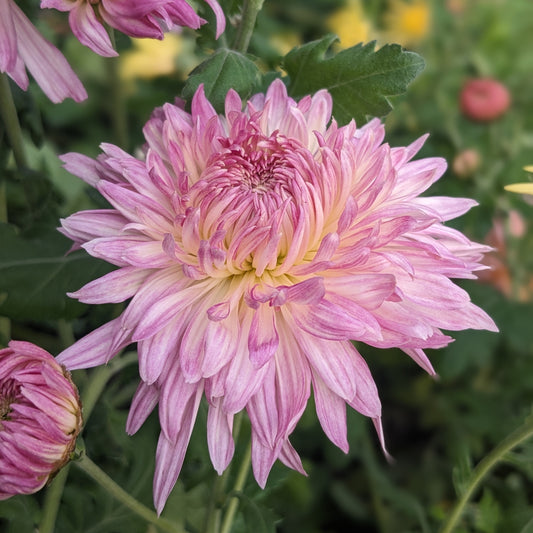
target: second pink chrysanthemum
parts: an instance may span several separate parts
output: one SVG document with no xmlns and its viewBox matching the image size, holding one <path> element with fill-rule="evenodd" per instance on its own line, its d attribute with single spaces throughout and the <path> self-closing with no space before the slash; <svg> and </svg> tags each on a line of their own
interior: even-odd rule
<svg viewBox="0 0 533 533">
<path fill-rule="evenodd" d="M 224 115 L 218 115 L 199 88 L 188 114 L 180 102 L 157 109 L 145 128 L 145 157 L 140 160 L 107 143 L 97 161 L 77 153 L 63 156 L 67 169 L 92 185 L 112 204 L 113 209 L 80 212 L 64 220 L 62 231 L 90 253 L 120 268 L 84 287 L 71 296 L 91 304 L 130 301 L 121 316 L 86 336 L 58 357 L 70 369 L 103 364 L 132 341 L 138 344 L 141 383 L 133 401 L 127 431 L 134 433 L 157 404 L 162 431 L 158 445 L 154 488 L 156 508 L 161 511 L 180 471 L 201 398 L 205 395 L 209 406 L 207 427 L 209 452 L 217 472 L 223 472 L 235 450 L 231 431 L 234 415 L 245 408 L 251 422 L 253 471 L 262 487 L 276 458 L 300 472 L 304 469 L 288 439 L 303 413 L 312 389 L 318 418 L 326 434 L 340 449 L 348 450 L 345 404 L 372 418 L 381 437 L 381 404 L 367 365 L 350 340 L 384 348 L 399 347 L 430 373 L 435 373 L 423 350 L 447 345 L 451 339 L 440 330 L 497 329 L 491 319 L 449 278 L 472 278 L 486 249 L 442 223 L 471 209 L 475 201 L 443 197 L 418 197 L 445 172 L 445 160 L 434 158 L 411 161 L 425 139 L 397 149 L 383 143 L 385 127 L 376 119 L 360 129 L 353 122 L 340 128 L 331 120 L 331 97 L 325 90 L 296 102 L 287 96 L 284 84 L 277 79 L 264 94 L 253 96 L 244 108 L 236 92 L 228 92 Z"/>
<path fill-rule="evenodd" d="M 106 29 L 105 25 L 114 28 L 131 37 L 163 39 L 164 32 L 169 30 L 176 26 L 197 29 L 206 21 L 199 17 L 191 5 L 185 0 L 41 0 L 41 8 L 50 8 L 69 12 L 69 22 L 74 34 L 80 42 L 102 56 L 113 56 L 117 55 Z M 217 0 L 205 0 L 216 14 L 216 33 L 217 37 L 225 30 L 225 19 L 224 14 Z"/>
</svg>

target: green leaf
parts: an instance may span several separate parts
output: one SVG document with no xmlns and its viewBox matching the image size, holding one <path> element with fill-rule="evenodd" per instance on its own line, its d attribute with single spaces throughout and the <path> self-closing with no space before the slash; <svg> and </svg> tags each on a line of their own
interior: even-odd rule
<svg viewBox="0 0 533 533">
<path fill-rule="evenodd" d="M 244 525 L 243 531 L 253 531 L 256 533 L 275 533 L 276 529 L 275 524 L 276 520 L 274 514 L 271 510 L 260 503 L 255 501 L 242 493 L 237 495 L 240 500 L 240 504 Z"/>
<path fill-rule="evenodd" d="M 66 296 L 66 292 L 76 290 L 89 281 L 110 271 L 111 267 L 102 261 L 92 258 L 82 251 L 66 255 L 71 243 L 56 231 L 45 233 L 38 238 L 25 239 L 17 234 L 14 227 L 7 224 L 0 224 L 0 297 L 0 315 L 19 320 L 72 318 L 80 314 L 85 309 L 84 305 Z"/>
<path fill-rule="evenodd" d="M 225 98 L 229 89 L 235 89 L 244 100 L 249 97 L 260 78 L 259 70 L 255 64 L 243 54 L 227 49 L 220 49 L 192 71 L 183 89 L 182 95 L 189 103 L 200 84 L 204 83 L 204 90 L 207 98 L 219 113 L 223 111 Z"/>
<path fill-rule="evenodd" d="M 416 53 L 405 51 L 397 44 L 386 45 L 375 52 L 375 42 L 360 44 L 344 50 L 326 59 L 326 53 L 332 44 L 339 39 L 331 33 L 320 40 L 311 42 L 290 51 L 285 58 L 284 67 L 290 78 L 288 90 L 290 95 L 297 98 L 326 88 L 333 97 L 333 115 L 339 124 L 346 124 L 353 118 L 359 123 L 364 123 L 370 117 L 385 116 L 392 108 L 388 98 L 405 92 L 408 84 L 424 69 L 424 60 Z"/>
</svg>

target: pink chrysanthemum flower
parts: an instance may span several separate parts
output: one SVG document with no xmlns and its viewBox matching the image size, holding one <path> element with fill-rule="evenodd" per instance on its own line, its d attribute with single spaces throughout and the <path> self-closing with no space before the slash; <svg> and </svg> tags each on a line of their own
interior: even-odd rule
<svg viewBox="0 0 533 533">
<path fill-rule="evenodd" d="M 226 468 L 233 454 L 232 425 L 234 415 L 246 408 L 252 427 L 252 465 L 257 482 L 263 487 L 275 459 L 303 473 L 300 459 L 288 441 L 313 391 L 317 414 L 326 435 L 344 451 L 348 451 L 345 404 L 372 418 L 381 436 L 381 404 L 368 367 L 351 340 L 382 348 L 399 347 L 432 375 L 433 369 L 422 349 L 446 346 L 452 340 L 439 329 L 496 328 L 493 322 L 450 278 L 472 278 L 485 248 L 441 223 L 462 214 L 475 204 L 473 200 L 441 197 L 417 197 L 445 172 L 445 161 L 437 158 L 410 161 L 424 143 L 424 138 L 403 149 L 383 145 L 384 127 L 377 119 L 358 129 L 353 121 L 342 128 L 331 120 L 332 99 L 325 90 L 296 102 L 288 97 L 283 83 L 277 79 L 264 94 L 253 96 L 243 112 L 240 97 L 232 90 L 227 95 L 224 116 L 217 115 L 200 88 L 194 96 L 190 115 L 180 102 L 157 109 L 145 127 L 146 149 L 142 162 L 107 143 L 97 161 L 77 153 L 62 156 L 67 168 L 96 188 L 115 208 L 77 213 L 63 221 L 62 231 L 92 255 L 120 267 L 71 295 L 86 303 L 122 302 L 132 298 L 122 315 L 84 337 L 58 357 L 70 369 L 104 364 L 130 342 L 138 342 L 140 381 L 126 429 L 134 434 L 158 402 L 162 431 L 158 446 L 154 487 L 156 508 L 160 511 L 178 476 L 201 399 L 205 393 L 209 406 L 207 428 L 210 457 L 219 474 Z"/>
<path fill-rule="evenodd" d="M 68 373 L 48 352 L 28 342 L 11 341 L 8 348 L 0 350 L 0 501 L 17 494 L 31 494 L 42 488 L 51 477 L 70 459 L 81 424 L 81 408 L 77 390 Z"/>
<path fill-rule="evenodd" d="M 163 39 L 164 32 L 176 27 L 189 27 L 195 29 L 199 28 L 206 21 L 199 17 L 189 3 L 185 0 L 41 0 L 41 8 L 51 8 L 69 12 L 69 23 L 74 34 L 81 43 L 100 55 L 109 57 L 118 55 L 105 28 L 104 23 L 132 37 L 145 38 Z M 216 16 L 216 33 L 217 39 L 225 28 L 225 19 L 224 14 L 217 0 L 205 0 L 213 10 Z"/>
<path fill-rule="evenodd" d="M 11 0 L 0 0 L 0 72 L 5 72 L 24 90 L 28 89 L 29 81 L 26 71 L 26 66 L 43 91 L 52 102 L 58 103 L 69 97 L 79 102 L 87 98 L 87 94 L 82 84 L 60 51 L 43 37 L 18 6 Z"/>
</svg>

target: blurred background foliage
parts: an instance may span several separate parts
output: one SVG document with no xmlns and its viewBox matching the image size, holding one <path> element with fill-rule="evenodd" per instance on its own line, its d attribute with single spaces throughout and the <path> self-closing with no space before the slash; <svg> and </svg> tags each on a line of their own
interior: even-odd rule
<svg viewBox="0 0 533 533">
<path fill-rule="evenodd" d="M 282 57 L 294 47 L 332 32 L 339 35 L 338 50 L 363 41 L 396 42 L 423 55 L 427 66 L 404 96 L 393 99 L 394 109 L 387 117 L 388 143 L 403 146 L 429 131 L 430 135 L 421 155 L 446 157 L 450 168 L 429 194 L 476 198 L 480 205 L 453 224 L 473 238 L 495 247 L 486 260 L 493 268 L 477 281 L 462 282 L 474 301 L 494 317 L 501 334 L 461 331 L 449 347 L 429 354 L 440 377 L 433 380 L 400 352 L 359 346 L 373 373 L 382 397 L 386 438 L 394 463 L 385 462 L 369 421 L 354 412 L 348 412 L 350 452 L 345 455 L 324 437 L 311 405 L 291 439 L 309 474 L 307 478 L 276 465 L 264 492 L 249 478 L 234 531 L 238 532 L 367 533 L 429 533 L 437 530 L 470 477 L 473 466 L 530 414 L 533 396 L 533 206 L 525 198 L 502 191 L 505 184 L 528 180 L 523 167 L 533 162 L 533 2 L 526 0 L 266 0 L 251 44 L 250 57 L 263 72 L 283 70 Z M 59 45 L 87 87 L 90 97 L 85 103 L 50 104 L 37 86 L 27 93 L 12 87 L 27 140 L 28 157 L 33 171 L 22 177 L 13 169 L 4 176 L 10 225 L 1 225 L 0 276 L 0 313 L 11 318 L 11 337 L 32 341 L 54 353 L 118 313 L 117 306 L 83 306 L 63 296 L 104 272 L 107 266 L 77 251 L 66 266 L 62 259 L 71 244 L 56 233 L 58 218 L 84 208 L 106 205 L 103 200 L 62 169 L 56 154 L 74 150 L 95 157 L 100 142 L 114 142 L 133 152 L 142 143 L 142 128 L 153 108 L 180 95 L 190 71 L 207 57 L 214 43 L 210 29 L 170 35 L 162 42 L 134 41 L 116 34 L 120 59 L 103 59 L 80 45 L 70 34 L 64 13 L 40 12 L 39 28 Z M 134 438 L 124 433 L 127 410 L 138 379 L 134 364 L 113 377 L 99 400 L 83 434 L 88 454 L 127 490 L 151 507 L 151 483 L 158 424 L 153 416 Z M 514 451 L 492 472 L 467 507 L 458 532 L 495 533 L 533 532 L 533 447 L 532 443 Z M 141 532 L 154 531 L 114 501 L 76 468 L 71 468 L 57 523 L 57 532 Z M 204 531 L 206 506 L 212 495 L 215 476 L 206 450 L 205 405 L 196 427 L 180 479 L 163 515 L 182 522 L 192 531 Z M 458 96 L 466 80 L 480 77 L 496 78 L 510 90 L 512 105 L 500 119 L 485 123 L 473 122 L 461 113 Z M 0 502 L 0 531 L 18 533 L 33 531 L 45 493 Z M 243 421 L 237 453 L 226 481 L 230 488 L 250 430 Z M 237 18 L 239 1 L 221 1 L 232 22 Z M 23 283 L 47 267 L 38 290 Z M 82 389 L 93 371 L 78 371 L 73 376 Z M 0 161 L 9 168 L 6 143 L 0 143 Z M 16 261 L 9 242 L 18 237 Z M 37 15 L 34 2 L 26 1 L 25 7 Z M 15 282 L 22 292 L 6 294 Z"/>
</svg>

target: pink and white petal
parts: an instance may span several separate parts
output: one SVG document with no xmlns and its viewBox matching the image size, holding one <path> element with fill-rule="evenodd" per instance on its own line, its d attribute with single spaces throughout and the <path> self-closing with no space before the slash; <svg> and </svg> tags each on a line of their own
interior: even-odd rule
<svg viewBox="0 0 533 533">
<path fill-rule="evenodd" d="M 11 7 L 12 18 L 17 36 L 18 50 L 20 56 L 31 73 L 43 91 L 52 102 L 58 103 L 69 97 L 78 103 L 87 98 L 87 92 L 61 52 L 41 35 L 18 6 L 12 2 Z"/>
<path fill-rule="evenodd" d="M 199 388 L 200 393 L 193 397 L 187 406 L 182 420 L 181 429 L 175 441 L 169 440 L 162 431 L 159 439 L 156 454 L 156 463 L 153 486 L 154 498 L 154 504 L 158 513 L 161 514 L 167 499 L 179 476 L 196 417 L 201 397 L 201 388 Z"/>
<path fill-rule="evenodd" d="M 232 435 L 233 419 L 234 415 L 225 413 L 222 407 L 222 402 L 219 397 L 214 403 L 209 406 L 207 424 L 207 433 L 208 447 L 212 464 L 219 475 L 222 474 L 229 464 L 234 454 L 235 446 Z"/>
<path fill-rule="evenodd" d="M 313 372 L 313 388 L 316 412 L 322 428 L 329 439 L 345 453 L 349 452 L 349 446 L 347 438 L 346 405 L 345 400 L 341 398 L 327 387 L 319 375 Z"/>
<path fill-rule="evenodd" d="M 11 13 L 11 8 L 13 2 L 2 0 L 0 3 L 0 72 L 7 72 L 9 73 L 15 69 L 18 55 L 17 36 Z"/>
<path fill-rule="evenodd" d="M 159 418 L 162 430 L 166 437 L 171 441 L 178 439 L 186 421 L 186 417 L 191 404 L 198 402 L 203 392 L 203 382 L 192 384 L 186 382 L 181 371 L 177 365 L 170 362 L 166 367 L 170 369 L 164 372 L 160 377 L 158 383 L 160 387 L 159 412 Z"/>
<path fill-rule="evenodd" d="M 275 313 L 273 309 L 264 304 L 258 307 L 254 312 L 249 332 L 248 341 L 248 347 L 250 356 L 250 360 L 256 368 L 260 368 L 274 356 L 279 344 L 279 336 L 276 327 Z"/>
<path fill-rule="evenodd" d="M 103 25 L 99 22 L 93 7 L 93 3 L 82 1 L 76 3 L 75 7 L 69 12 L 69 23 L 73 33 L 80 42 L 98 54 L 105 57 L 114 57 L 119 55 L 114 49 L 108 34 Z"/>
<path fill-rule="evenodd" d="M 301 459 L 296 451 L 291 444 L 288 439 L 287 439 L 281 448 L 278 458 L 284 464 L 288 467 L 296 471 L 305 476 L 307 476 L 307 473 L 303 467 Z"/>
<path fill-rule="evenodd" d="M 249 400 L 246 408 L 252 427 L 257 438 L 261 441 L 262 445 L 272 449 L 277 445 L 278 439 L 278 425 L 279 417 L 278 408 L 276 400 L 277 393 L 276 380 L 276 370 L 274 365 L 269 365 L 268 370 L 259 389 Z"/>
<path fill-rule="evenodd" d="M 184 325 L 182 321 L 178 319 L 170 323 L 151 337 L 138 342 L 139 358 L 139 373 L 142 380 L 148 384 L 154 383 L 158 380 L 169 361 L 177 361 L 179 350 L 179 341 L 182 334 Z"/>
<path fill-rule="evenodd" d="M 206 2 L 211 8 L 214 11 L 216 19 L 216 38 L 218 39 L 223 32 L 224 32 L 226 23 L 225 18 L 224 12 L 217 0 L 205 0 Z"/>
<path fill-rule="evenodd" d="M 91 186 L 96 186 L 101 177 L 98 171 L 98 163 L 94 159 L 79 153 L 70 152 L 60 155 L 59 158 L 64 164 L 65 169 L 72 174 L 79 177 Z"/>
<path fill-rule="evenodd" d="M 282 444 L 280 440 L 276 450 L 264 445 L 252 427 L 252 438 L 251 457 L 254 476 L 259 486 L 264 489 L 271 469 L 281 450 Z"/>
<path fill-rule="evenodd" d="M 155 407 L 159 400 L 159 388 L 155 385 L 148 384 L 141 381 L 133 397 L 126 424 L 126 432 L 130 435 L 132 435 L 138 431 Z"/>
<path fill-rule="evenodd" d="M 105 364 L 132 341 L 127 336 L 123 337 L 117 346 L 113 346 L 115 337 L 117 333 L 121 328 L 121 316 L 98 328 L 76 342 L 57 356 L 56 360 L 63 365 L 69 370 L 92 367 Z"/>
<path fill-rule="evenodd" d="M 381 404 L 377 388 L 366 362 L 354 347 L 354 362 L 356 366 L 356 379 L 355 383 L 356 393 L 353 398 L 349 399 L 347 403 L 363 415 L 370 417 L 374 419 L 381 416 Z"/>
<path fill-rule="evenodd" d="M 355 349 L 351 343 L 347 341 L 337 342 L 326 341 L 322 339 L 310 336 L 304 332 L 300 332 L 294 336 L 300 347 L 301 351 L 307 358 L 311 366 L 333 392 L 346 400 L 353 398 L 356 392 L 355 386 L 357 369 L 354 360 L 354 355 Z"/>
<path fill-rule="evenodd" d="M 106 209 L 102 210 L 81 211 L 71 215 L 65 219 L 60 219 L 62 226 L 59 231 L 76 242 L 83 243 L 96 238 L 105 237 L 111 237 L 121 234 L 123 228 L 128 222 L 122 215 L 113 210 Z"/>
<path fill-rule="evenodd" d="M 134 296 L 143 283 L 150 274 L 150 270 L 144 270 L 134 267 L 124 267 L 109 273 L 87 284 L 77 291 L 70 293 L 66 293 L 69 297 L 78 299 L 81 302 L 91 304 L 114 303 L 120 303 Z"/>
</svg>

